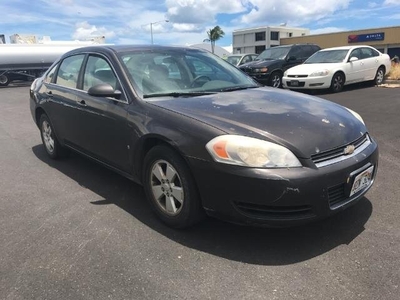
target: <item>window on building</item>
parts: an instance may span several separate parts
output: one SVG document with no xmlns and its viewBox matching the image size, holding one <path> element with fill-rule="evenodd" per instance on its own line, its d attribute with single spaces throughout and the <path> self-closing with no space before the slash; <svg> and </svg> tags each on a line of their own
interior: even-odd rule
<svg viewBox="0 0 400 300">
<path fill-rule="evenodd" d="M 266 33 L 264 32 L 256 32 L 255 35 L 255 41 L 265 41 L 266 39 Z"/>
<path fill-rule="evenodd" d="M 287 34 L 290 36 L 288 37 L 292 37 L 293 35 L 293 33 L 291 32 Z"/>
<path fill-rule="evenodd" d="M 260 54 L 262 52 L 266 49 L 266 46 L 264 45 L 260 46 L 256 46 L 255 48 L 255 52 L 256 54 Z"/>
<path fill-rule="evenodd" d="M 279 39 L 279 32 L 275 31 L 271 31 L 270 35 L 270 39 L 273 40 L 278 41 Z"/>
</svg>

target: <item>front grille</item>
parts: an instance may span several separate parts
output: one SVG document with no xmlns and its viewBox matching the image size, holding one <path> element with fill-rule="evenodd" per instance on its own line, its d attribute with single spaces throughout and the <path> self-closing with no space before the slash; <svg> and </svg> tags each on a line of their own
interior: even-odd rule
<svg viewBox="0 0 400 300">
<path fill-rule="evenodd" d="M 347 200 L 347 199 L 345 195 L 345 184 L 343 183 L 329 188 L 328 189 L 328 194 L 329 204 L 331 208 L 333 208 L 339 205 Z"/>
<path fill-rule="evenodd" d="M 317 167 L 321 167 L 335 163 L 344 159 L 349 158 L 357 154 L 364 149 L 370 144 L 370 140 L 368 134 L 365 134 L 358 139 L 350 143 L 343 146 L 326 151 L 312 155 L 311 157 L 312 161 L 316 164 Z M 354 150 L 353 154 L 349 155 L 345 155 L 345 148 L 350 145 L 354 145 Z"/>
<path fill-rule="evenodd" d="M 306 78 L 309 76 L 307 75 L 289 75 L 286 77 L 293 78 Z"/>
<path fill-rule="evenodd" d="M 292 206 L 288 207 L 278 206 L 270 206 L 258 204 L 249 203 L 241 202 L 234 202 L 234 206 L 235 206 L 237 210 L 245 215 L 260 219 L 275 219 L 279 220 L 284 219 L 302 219 L 311 218 L 315 216 L 312 211 L 311 206 L 306 205 L 300 206 Z"/>
</svg>

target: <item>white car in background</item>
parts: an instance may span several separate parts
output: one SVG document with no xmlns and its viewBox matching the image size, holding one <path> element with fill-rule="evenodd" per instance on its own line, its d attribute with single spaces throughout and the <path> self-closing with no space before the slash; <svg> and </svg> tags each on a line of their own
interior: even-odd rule
<svg viewBox="0 0 400 300">
<path fill-rule="evenodd" d="M 383 54 L 371 46 L 360 45 L 358 46 L 350 46 L 330 48 L 324 49 L 317 52 L 310 57 L 302 64 L 289 69 L 284 73 L 283 80 L 283 87 L 290 89 L 330 89 L 334 92 L 340 92 L 344 85 L 365 81 L 370 81 L 374 80 L 377 85 L 382 83 L 386 74 L 390 71 L 391 64 L 390 58 L 387 54 Z"/>
</svg>

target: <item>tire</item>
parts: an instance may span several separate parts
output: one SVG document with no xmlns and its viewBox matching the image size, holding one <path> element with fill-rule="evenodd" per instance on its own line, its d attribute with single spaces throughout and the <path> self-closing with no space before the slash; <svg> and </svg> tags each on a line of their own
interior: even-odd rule
<svg viewBox="0 0 400 300">
<path fill-rule="evenodd" d="M 341 73 L 335 73 L 333 77 L 331 83 L 330 89 L 333 93 L 337 93 L 342 91 L 344 86 L 345 80 L 344 75 Z"/>
<path fill-rule="evenodd" d="M 375 85 L 379 85 L 383 83 L 385 74 L 385 71 L 383 67 L 379 67 L 376 73 L 376 75 L 374 81 Z"/>
<path fill-rule="evenodd" d="M 69 151 L 65 148 L 61 146 L 54 133 L 54 131 L 50 121 L 46 114 L 43 113 L 40 117 L 39 125 L 41 136 L 42 142 L 48 156 L 53 159 L 57 159 L 65 157 L 69 154 Z"/>
<path fill-rule="evenodd" d="M 143 177 L 143 182 L 144 188 L 147 198 L 155 212 L 162 221 L 169 226 L 175 228 L 186 228 L 193 225 L 201 220 L 205 215 L 193 177 L 186 163 L 175 151 L 168 147 L 163 145 L 154 147 L 149 151 L 144 160 Z"/>
<path fill-rule="evenodd" d="M 5 75 L 7 74 L 3 74 L 1 75 L 0 76 L 0 86 L 8 86 L 11 81 L 9 77 L 10 76 Z"/>
<path fill-rule="evenodd" d="M 282 74 L 280 72 L 276 71 L 272 73 L 269 80 L 269 84 L 271 87 L 280 88 L 282 87 Z"/>
</svg>

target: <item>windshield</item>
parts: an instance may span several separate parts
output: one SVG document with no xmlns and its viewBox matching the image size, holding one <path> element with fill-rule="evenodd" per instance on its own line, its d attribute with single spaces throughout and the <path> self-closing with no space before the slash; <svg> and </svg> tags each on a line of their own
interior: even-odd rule
<svg viewBox="0 0 400 300">
<path fill-rule="evenodd" d="M 339 63 L 344 61 L 349 50 L 329 50 L 325 51 L 319 51 L 314 54 L 310 57 L 304 62 L 305 64 L 326 63 Z"/>
<path fill-rule="evenodd" d="M 119 56 L 123 63 L 130 78 L 131 83 L 140 96 L 150 100 L 157 97 L 167 96 L 172 97 L 187 97 L 218 92 L 226 92 L 238 89 L 258 87 L 258 84 L 245 74 L 229 63 L 206 51 L 195 49 L 178 48 L 174 49 L 168 49 L 136 50 L 129 52 L 123 53 Z"/>
<path fill-rule="evenodd" d="M 292 47 L 273 47 L 265 50 L 255 59 L 258 60 L 266 60 L 283 59 L 286 57 L 291 48 Z"/>
<path fill-rule="evenodd" d="M 226 58 L 226 62 L 227 61 L 232 64 L 235 65 L 237 65 L 239 63 L 241 56 L 229 56 Z"/>
</svg>

